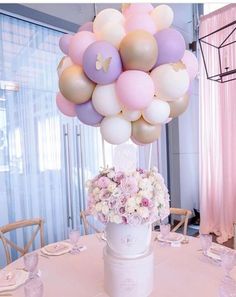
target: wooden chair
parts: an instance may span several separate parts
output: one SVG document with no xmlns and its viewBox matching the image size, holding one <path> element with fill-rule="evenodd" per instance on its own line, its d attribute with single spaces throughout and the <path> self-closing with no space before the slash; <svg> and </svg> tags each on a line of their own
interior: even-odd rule
<svg viewBox="0 0 236 297">
<path fill-rule="evenodd" d="M 94 231 L 96 232 L 94 233 L 101 233 L 102 231 L 97 228 L 92 224 L 91 223 L 88 218 L 92 216 L 91 215 L 85 211 L 81 211 L 80 215 L 82 220 L 84 231 L 85 235 L 88 235 L 89 233 L 89 228 L 90 228 Z"/>
<path fill-rule="evenodd" d="M 181 217 L 181 219 L 177 225 L 170 231 L 174 232 L 176 231 L 183 225 L 184 225 L 183 234 L 186 235 L 187 235 L 187 229 L 189 217 L 191 216 L 192 212 L 190 210 L 178 208 L 170 208 L 170 214 L 173 215 L 177 215 Z"/>
<path fill-rule="evenodd" d="M 32 245 L 39 231 L 40 233 L 40 243 L 42 248 L 44 245 L 44 231 L 43 226 L 44 222 L 43 220 L 39 218 L 40 219 L 23 220 L 8 224 L 4 226 L 0 227 L 0 238 L 2 241 L 5 252 L 7 263 L 8 264 L 12 262 L 10 251 L 9 247 L 14 249 L 20 253 L 20 257 L 28 253 L 29 249 Z M 37 226 L 37 227 L 34 231 L 30 239 L 23 248 L 18 246 L 12 241 L 8 239 L 5 235 L 7 233 L 18 229 L 21 228 L 29 227 L 30 226 Z"/>
<path fill-rule="evenodd" d="M 233 227 L 234 225 L 234 248 L 236 251 L 236 222 L 235 220 Z"/>
</svg>

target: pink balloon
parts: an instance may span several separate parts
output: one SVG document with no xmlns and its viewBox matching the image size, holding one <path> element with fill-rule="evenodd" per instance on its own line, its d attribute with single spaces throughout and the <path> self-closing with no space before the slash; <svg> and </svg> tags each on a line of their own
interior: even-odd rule
<svg viewBox="0 0 236 297">
<path fill-rule="evenodd" d="M 77 116 L 76 109 L 76 104 L 73 103 L 64 98 L 62 94 L 59 92 L 58 91 L 56 98 L 56 103 L 58 108 L 64 115 L 68 116 L 73 117 Z"/>
<path fill-rule="evenodd" d="M 152 100 L 154 95 L 154 84 L 150 76 L 146 73 L 142 71 L 134 70 L 129 70 L 122 73 L 119 77 L 116 83 L 116 90 L 118 97 L 120 101 L 127 109 L 132 110 L 140 110 L 146 108 Z"/>
<path fill-rule="evenodd" d="M 69 34 L 65 34 L 60 38 L 59 42 L 59 46 L 61 50 L 64 54 L 68 55 L 69 47 L 70 44 L 73 36 Z"/>
<path fill-rule="evenodd" d="M 136 30 L 144 30 L 152 34 L 155 34 L 156 32 L 156 26 L 150 15 L 142 13 L 143 14 L 139 13 L 141 14 L 136 14 L 131 16 L 126 20 L 125 25 L 126 32 L 130 32 Z"/>
<path fill-rule="evenodd" d="M 145 13 L 147 14 L 151 12 L 154 8 L 151 4 L 147 3 L 136 3 L 132 4 L 127 8 L 125 10 L 123 13 L 126 18 L 127 18 L 132 15 L 141 13 L 141 14 Z"/>
<path fill-rule="evenodd" d="M 78 32 L 82 31 L 86 31 L 93 32 L 93 22 L 87 22 L 85 23 L 81 26 L 80 27 L 78 30 Z"/>
<path fill-rule="evenodd" d="M 83 61 L 83 55 L 85 51 L 89 45 L 96 41 L 96 39 L 95 34 L 87 31 L 82 31 L 77 33 L 73 36 L 73 37 L 70 43 L 69 50 L 69 55 L 74 64 L 77 64 L 82 65 Z"/>
<path fill-rule="evenodd" d="M 198 72 L 198 61 L 196 57 L 193 53 L 188 50 L 185 50 L 184 55 L 182 59 L 182 61 L 185 65 L 187 69 L 188 75 L 189 73 L 190 80 L 193 80 L 196 76 Z"/>
</svg>

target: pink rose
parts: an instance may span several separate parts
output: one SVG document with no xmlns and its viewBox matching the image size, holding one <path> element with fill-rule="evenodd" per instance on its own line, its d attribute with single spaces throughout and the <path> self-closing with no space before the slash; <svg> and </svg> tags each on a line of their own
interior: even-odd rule
<svg viewBox="0 0 236 297">
<path fill-rule="evenodd" d="M 141 205 L 145 207 L 148 207 L 149 205 L 149 199 L 145 198 L 142 198 Z"/>
<path fill-rule="evenodd" d="M 115 173 L 115 175 L 113 179 L 116 183 L 120 183 L 121 181 L 124 177 L 124 173 L 120 171 L 119 171 Z"/>
<path fill-rule="evenodd" d="M 110 179 L 104 176 L 103 176 L 99 178 L 96 183 L 99 188 L 107 188 L 110 183 Z"/>
<path fill-rule="evenodd" d="M 122 191 L 125 195 L 130 194 L 130 195 L 135 194 L 137 193 L 139 189 L 137 183 L 136 179 L 133 177 L 127 177 L 123 179 L 122 178 L 120 185 L 120 187 Z"/>
</svg>

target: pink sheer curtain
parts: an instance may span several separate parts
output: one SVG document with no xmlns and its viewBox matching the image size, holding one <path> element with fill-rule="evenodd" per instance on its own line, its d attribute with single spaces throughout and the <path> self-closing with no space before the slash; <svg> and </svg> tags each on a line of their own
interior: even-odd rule
<svg viewBox="0 0 236 297">
<path fill-rule="evenodd" d="M 200 81 L 200 108 L 199 112 L 200 116 L 200 152 L 200 194 L 201 216 L 201 233 L 213 232 L 218 236 L 217 240 L 221 243 L 226 241 L 233 236 L 233 222 L 236 221 L 236 80 L 222 84 L 207 79 L 203 63 L 201 60 Z M 236 12 L 236 4 L 231 4 L 215 12 L 201 18 L 200 27 L 200 38 L 222 27 L 235 20 Z M 217 51 L 213 48 L 206 46 L 204 50 L 207 65 L 211 72 L 218 72 L 218 56 Z M 230 66 L 236 66 L 236 44 L 224 49 L 223 67 Z M 216 42 L 220 42 L 227 36 L 225 31 L 212 38 Z M 231 38 L 236 39 L 236 30 Z"/>
</svg>

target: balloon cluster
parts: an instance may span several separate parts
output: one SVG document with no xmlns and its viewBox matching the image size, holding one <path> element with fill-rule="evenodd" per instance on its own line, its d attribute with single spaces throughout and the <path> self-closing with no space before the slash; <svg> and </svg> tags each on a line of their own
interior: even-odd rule
<svg viewBox="0 0 236 297">
<path fill-rule="evenodd" d="M 160 136 L 161 124 L 165 123 L 184 112 L 188 106 L 191 81 L 195 78 L 198 70 L 197 59 L 190 51 L 186 50 L 183 36 L 175 29 L 170 27 L 174 16 L 172 9 L 166 5 L 160 5 L 155 8 L 150 4 L 137 4 L 123 5 L 122 12 L 114 9 L 105 9 L 98 14 L 93 22 L 85 23 L 74 36 L 67 34 L 61 37 L 59 44 L 60 48 L 65 55 L 58 66 L 59 85 L 60 91 L 57 95 L 57 105 L 61 112 L 68 116 L 77 116 L 82 123 L 93 126 L 100 126 L 101 134 L 106 141 L 112 144 L 120 144 L 125 142 L 130 138 L 137 144 L 145 144 L 153 142 Z"/>
</svg>

